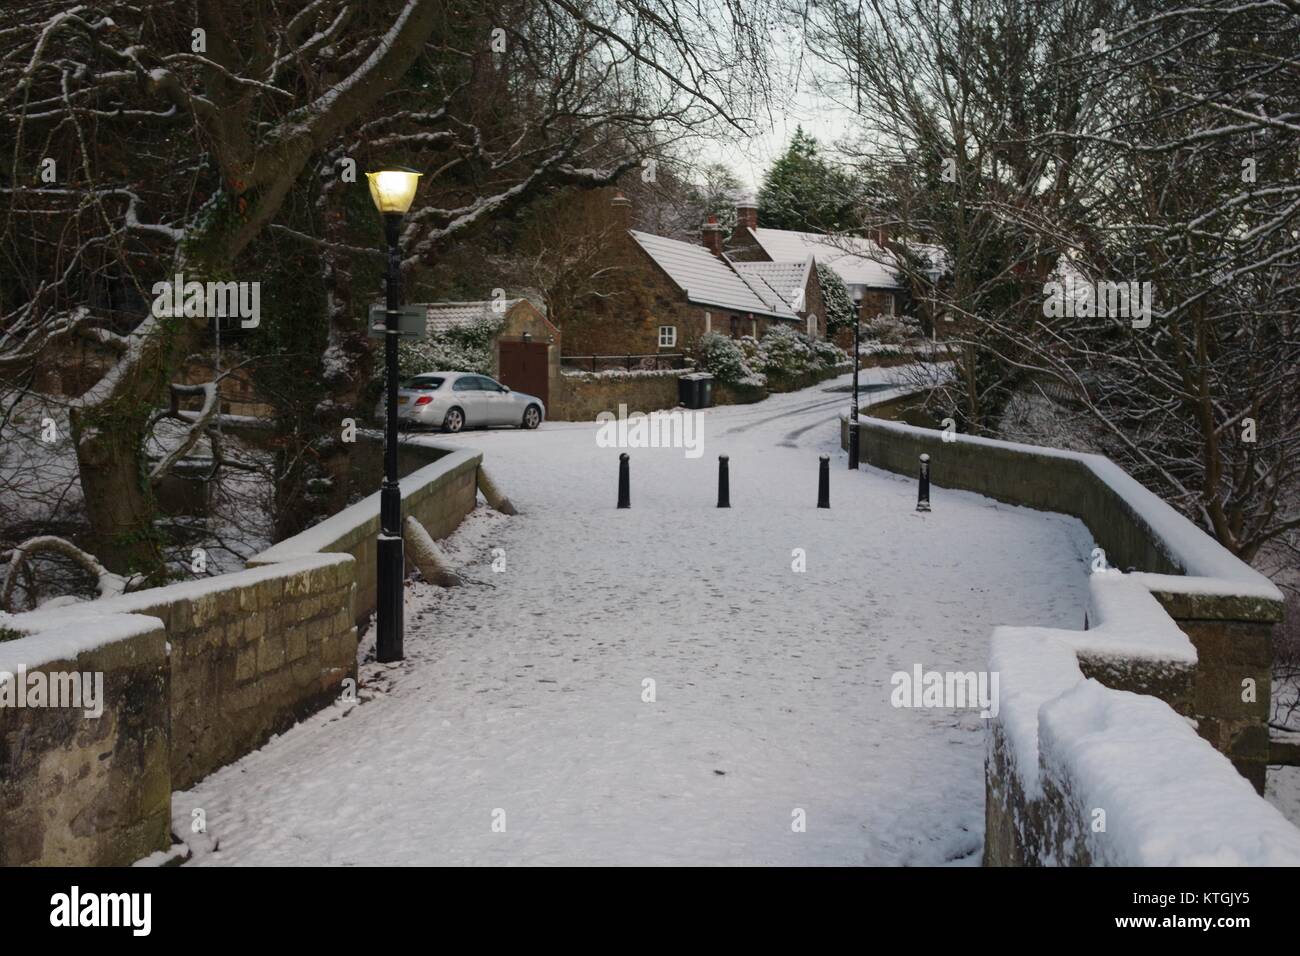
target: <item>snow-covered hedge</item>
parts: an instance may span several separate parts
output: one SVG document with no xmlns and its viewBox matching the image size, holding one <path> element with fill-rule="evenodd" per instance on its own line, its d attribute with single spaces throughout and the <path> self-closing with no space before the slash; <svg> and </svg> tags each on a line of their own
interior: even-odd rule
<svg viewBox="0 0 1300 956">
<path fill-rule="evenodd" d="M 812 338 L 787 326 L 774 326 L 760 340 L 749 336 L 742 337 L 739 342 L 747 364 L 767 376 L 797 376 L 805 373 L 831 370 L 850 361 L 848 354 L 828 340 Z"/>
<path fill-rule="evenodd" d="M 431 333 L 427 338 L 401 342 L 399 349 L 399 367 L 402 378 L 433 371 L 447 371 L 468 372 L 489 375 L 493 374 L 493 356 L 492 339 L 499 326 L 500 322 L 485 318 L 465 327 L 456 327 L 437 334 Z"/>
<path fill-rule="evenodd" d="M 908 315 L 887 315 L 881 314 L 864 321 L 860 337 L 865 342 L 877 342 L 887 345 L 902 345 L 918 341 L 925 336 L 918 320 Z"/>
<path fill-rule="evenodd" d="M 570 368 L 561 369 L 562 374 L 567 377 L 586 380 L 661 378 L 676 378 L 686 373 L 686 369 L 634 369 L 630 370 L 623 368 L 610 369 L 593 372 L 589 370 Z"/>
<path fill-rule="evenodd" d="M 737 342 L 718 333 L 710 332 L 700 336 L 696 347 L 697 365 L 700 370 L 709 372 L 720 382 L 733 385 L 762 386 L 766 384 L 766 376 L 749 365 L 745 353 Z"/>
</svg>

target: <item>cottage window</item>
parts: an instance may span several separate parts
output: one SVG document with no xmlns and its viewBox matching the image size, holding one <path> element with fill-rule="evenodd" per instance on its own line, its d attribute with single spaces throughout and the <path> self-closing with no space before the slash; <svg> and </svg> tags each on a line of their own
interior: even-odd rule
<svg viewBox="0 0 1300 956">
<path fill-rule="evenodd" d="M 730 335 L 733 339 L 739 337 L 739 319 L 733 315 L 730 320 Z"/>
<path fill-rule="evenodd" d="M 704 314 L 705 328 L 705 333 L 710 333 L 712 330 L 712 319 L 711 312 L 705 310 Z"/>
<path fill-rule="evenodd" d="M 807 320 L 807 333 L 809 337 L 815 338 L 817 334 L 818 322 L 816 314 L 810 313 Z"/>
<path fill-rule="evenodd" d="M 658 343 L 660 348 L 672 347 L 676 345 L 677 339 L 677 330 L 675 326 L 666 326 L 659 326 L 658 335 Z"/>
</svg>

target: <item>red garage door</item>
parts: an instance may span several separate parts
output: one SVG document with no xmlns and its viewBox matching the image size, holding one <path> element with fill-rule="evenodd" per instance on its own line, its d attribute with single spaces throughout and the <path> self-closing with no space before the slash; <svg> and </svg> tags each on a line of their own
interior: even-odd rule
<svg viewBox="0 0 1300 956">
<path fill-rule="evenodd" d="M 498 363 L 501 383 L 513 389 L 536 396 L 549 406 L 548 346 L 544 343 L 513 341 L 503 341 L 498 343 Z"/>
</svg>

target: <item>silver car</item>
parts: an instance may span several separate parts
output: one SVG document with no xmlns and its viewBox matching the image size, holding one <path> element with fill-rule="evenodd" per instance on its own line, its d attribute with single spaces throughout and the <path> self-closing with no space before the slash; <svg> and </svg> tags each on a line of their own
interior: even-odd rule
<svg viewBox="0 0 1300 956">
<path fill-rule="evenodd" d="M 438 427 L 447 432 L 458 432 L 465 427 L 512 425 L 528 429 L 537 428 L 545 417 L 545 407 L 541 399 L 509 388 L 484 375 L 459 372 L 430 372 L 416 376 L 400 383 L 398 394 L 399 425 Z M 381 395 L 375 410 L 375 417 L 383 422 L 386 415 L 386 395 Z"/>
</svg>

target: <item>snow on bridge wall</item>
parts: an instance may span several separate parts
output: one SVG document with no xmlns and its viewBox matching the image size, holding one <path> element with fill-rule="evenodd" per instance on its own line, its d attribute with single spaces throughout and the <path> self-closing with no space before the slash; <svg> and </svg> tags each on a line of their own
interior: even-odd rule
<svg viewBox="0 0 1300 956">
<path fill-rule="evenodd" d="M 371 495 L 301 533 L 276 544 L 248 561 L 250 567 L 276 564 L 298 556 L 321 553 L 352 555 L 355 560 L 356 593 L 353 611 L 356 623 L 361 624 L 376 608 L 377 582 L 377 543 L 380 524 L 379 502 L 380 492 Z M 423 445 L 406 444 L 401 446 L 404 452 L 423 455 L 432 462 L 401 479 L 404 516 L 414 516 L 435 539 L 449 535 L 475 506 L 482 453 Z"/>
<path fill-rule="evenodd" d="M 990 726 L 986 767 L 985 865 L 1249 866 L 1300 866 L 1300 832 L 1260 796 L 1225 756 L 1214 750 L 1172 706 L 1188 702 L 1198 661 L 1194 646 L 1135 577 L 1115 571 L 1092 574 L 1088 631 L 1024 627 L 998 627 L 993 634 L 990 668 L 1000 675 L 1000 711 Z"/>
<path fill-rule="evenodd" d="M 124 865 L 170 846 L 170 795 L 264 744 L 270 737 L 340 698 L 344 680 L 356 677 L 357 624 L 374 606 L 378 494 L 259 554 L 247 570 L 60 608 L 6 617 L 0 623 L 27 636 L 0 643 L 0 671 L 103 674 L 103 713 L 95 718 L 68 707 L 0 707 L 0 865 Z M 404 508 L 435 537 L 448 535 L 474 506 L 481 454 L 434 448 L 435 460 L 402 479 Z"/>
<path fill-rule="evenodd" d="M 1106 554 L 1108 566 L 1132 571 L 1094 574 L 1092 606 L 1082 632 L 1029 628 L 999 628 L 994 634 L 992 669 L 1001 671 L 1002 711 L 992 725 L 988 762 L 986 864 L 1114 863 L 1300 861 L 1300 834 L 1260 798 L 1267 770 L 1273 627 L 1282 615 L 1282 596 L 1274 586 L 1105 457 L 958 435 L 946 443 L 939 432 L 863 416 L 860 435 L 862 460 L 872 466 L 913 477 L 921 453 L 930 455 L 933 486 L 973 491 L 1004 502 L 1080 517 Z M 1095 810 L 1107 810 L 1108 830 L 1093 833 Z M 1160 814 L 1145 797 L 1161 793 Z M 942 491 L 933 494 L 935 512 L 942 513 Z M 1261 848 L 1274 845 L 1281 856 L 1271 856 Z M 847 447 L 848 423 L 843 421 L 842 444 Z M 1181 840 L 1186 854 L 1170 849 Z"/>
</svg>

